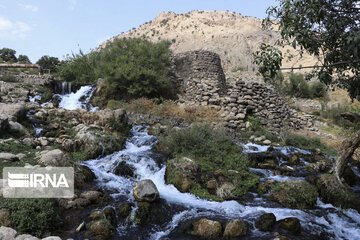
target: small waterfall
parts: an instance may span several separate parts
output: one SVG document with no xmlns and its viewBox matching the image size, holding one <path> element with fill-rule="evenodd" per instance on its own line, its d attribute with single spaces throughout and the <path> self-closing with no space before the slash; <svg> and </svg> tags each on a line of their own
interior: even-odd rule
<svg viewBox="0 0 360 240">
<path fill-rule="evenodd" d="M 96 108 L 95 108 L 89 103 L 95 91 L 96 91 L 97 85 L 91 85 L 87 86 L 83 86 L 76 92 L 75 93 L 71 92 L 67 94 L 63 95 L 61 95 L 61 100 L 59 104 L 59 107 L 69 110 L 84 109 L 91 111 L 95 111 L 98 109 Z"/>
<path fill-rule="evenodd" d="M 70 94 L 71 92 L 71 82 L 62 82 L 61 91 L 61 95 Z"/>
<path fill-rule="evenodd" d="M 319 199 L 315 209 L 305 211 L 280 207 L 274 204 L 267 199 L 257 196 L 252 200 L 240 203 L 235 201 L 216 202 L 196 197 L 188 193 L 181 193 L 172 185 L 166 184 L 164 178 L 166 166 L 158 163 L 153 159 L 154 153 L 154 147 L 157 141 L 156 137 L 149 135 L 145 126 L 134 126 L 131 131 L 131 136 L 127 139 L 125 149 L 98 159 L 85 161 L 83 164 L 88 166 L 97 176 L 97 184 L 102 188 L 111 192 L 115 202 L 130 201 L 137 205 L 132 193 L 132 189 L 136 182 L 143 179 L 151 179 L 157 187 L 164 205 L 168 207 L 167 212 L 170 216 L 165 222 L 157 224 L 151 224 L 147 227 L 139 227 L 135 224 L 118 225 L 117 239 L 127 239 L 136 234 L 139 239 L 171 239 L 172 232 L 182 223 L 188 220 L 204 217 L 212 219 L 227 219 L 240 218 L 250 222 L 252 226 L 255 220 L 264 212 L 274 213 L 278 220 L 289 217 L 297 217 L 302 223 L 303 229 L 306 233 L 319 234 L 325 232 L 330 235 L 328 239 L 358 239 L 360 235 L 360 214 L 356 211 L 351 209 L 347 210 L 336 208 L 330 204 L 324 204 Z M 126 177 L 118 176 L 113 173 L 114 168 L 122 161 L 134 168 L 135 177 Z M 249 232 L 249 239 L 261 239 L 266 236 L 256 229 Z M 256 152 L 255 147 L 261 152 L 266 148 L 259 145 L 251 145 L 247 151 Z M 275 176 L 269 172 L 264 172 L 264 178 Z M 277 149 L 282 152 L 287 152 L 291 149 L 286 147 Z"/>
</svg>

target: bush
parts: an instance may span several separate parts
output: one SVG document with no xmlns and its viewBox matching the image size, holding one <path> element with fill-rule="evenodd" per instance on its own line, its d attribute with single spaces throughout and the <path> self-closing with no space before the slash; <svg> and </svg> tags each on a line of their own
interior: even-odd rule
<svg viewBox="0 0 360 240">
<path fill-rule="evenodd" d="M 73 55 L 67 59 L 65 63 L 60 67 L 59 74 L 64 81 L 73 81 L 80 84 L 89 84 L 94 83 L 97 78 L 104 78 L 105 82 L 103 87 L 102 96 L 107 99 L 121 100 L 122 99 L 129 99 L 139 97 L 165 97 L 167 98 L 172 97 L 172 86 L 171 82 L 168 78 L 169 62 L 170 48 L 169 50 L 170 43 L 165 41 L 155 43 L 142 39 L 117 39 L 106 47 L 98 52 L 94 52 L 86 55 L 81 52 Z"/>
<path fill-rule="evenodd" d="M 45 199 L 6 199 L 2 198 L 0 202 L 1 207 L 4 207 L 10 210 L 11 214 L 11 224 L 20 234 L 25 233 L 37 236 L 38 237 L 48 236 L 58 229 L 60 218 L 58 212 L 55 207 L 53 200 Z"/>
<path fill-rule="evenodd" d="M 168 154 L 174 157 L 179 156 L 187 156 L 196 159 L 199 164 L 204 168 L 209 170 L 213 168 L 212 166 L 215 165 L 221 169 L 227 170 L 225 169 L 242 170 L 247 169 L 248 165 L 248 160 L 242 153 L 242 148 L 231 141 L 233 140 L 226 136 L 222 132 L 215 130 L 207 125 L 195 125 L 195 126 L 178 131 L 172 131 L 164 142 L 165 147 Z"/>
<path fill-rule="evenodd" d="M 308 98 L 312 99 L 315 98 L 323 98 L 327 96 L 327 87 L 324 83 L 318 82 L 318 81 L 311 84 L 307 82 L 302 74 L 297 74 L 291 73 L 289 77 L 289 82 L 285 82 L 285 84 L 281 87 L 281 91 L 287 95 L 293 96 L 295 97 Z"/>
<path fill-rule="evenodd" d="M 7 74 L 5 75 L 1 75 L 0 77 L 0 81 L 7 82 L 17 82 L 17 80 L 15 76 L 13 75 Z"/>
<path fill-rule="evenodd" d="M 310 90 L 312 94 L 312 96 L 318 98 L 322 98 L 326 96 L 327 94 L 327 86 L 323 83 L 318 81 L 313 83 L 310 86 Z"/>
<path fill-rule="evenodd" d="M 323 152 L 330 154 L 336 154 L 336 153 L 333 149 L 329 149 L 328 147 L 323 144 L 319 138 L 314 138 L 291 134 L 286 134 L 286 135 L 283 140 L 285 145 L 287 146 L 291 146 L 304 149 L 319 149 Z"/>
</svg>

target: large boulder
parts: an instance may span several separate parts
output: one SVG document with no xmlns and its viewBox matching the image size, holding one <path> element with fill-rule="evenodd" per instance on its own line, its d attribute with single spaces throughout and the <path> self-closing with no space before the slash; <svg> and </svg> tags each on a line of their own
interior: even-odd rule
<svg viewBox="0 0 360 240">
<path fill-rule="evenodd" d="M 100 219 L 102 220 L 99 220 L 92 222 L 88 229 L 89 230 L 85 233 L 85 237 L 87 238 L 91 238 L 90 237 L 97 240 L 102 240 L 109 239 L 115 232 L 115 230 L 113 226 L 105 219 Z"/>
<path fill-rule="evenodd" d="M 136 183 L 133 189 L 133 194 L 135 198 L 138 202 L 154 202 L 158 200 L 159 198 L 159 192 L 155 184 L 154 184 L 152 180 L 146 179 L 147 180 L 142 180 Z"/>
<path fill-rule="evenodd" d="M 239 219 L 233 219 L 226 224 L 223 236 L 224 239 L 230 239 L 247 235 L 248 231 L 248 223 Z"/>
<path fill-rule="evenodd" d="M 196 174 L 198 170 L 198 166 L 192 159 L 185 157 L 180 157 L 182 158 L 177 158 L 167 161 L 166 168 L 166 180 L 168 184 L 173 184 L 179 191 L 183 192 L 187 192 L 190 190 L 191 184 L 191 179 L 195 178 L 195 174 Z"/>
<path fill-rule="evenodd" d="M 274 225 L 276 222 L 276 218 L 274 214 L 272 213 L 266 213 L 260 216 L 260 217 L 255 223 L 256 228 L 257 228 L 261 231 L 272 231 L 272 229 Z"/>
<path fill-rule="evenodd" d="M 134 174 L 135 168 L 131 166 L 124 161 L 122 161 L 115 167 L 114 172 L 115 175 L 129 177 L 134 177 Z"/>
<path fill-rule="evenodd" d="M 279 221 L 279 226 L 284 229 L 285 229 L 291 233 L 297 235 L 299 235 L 301 232 L 301 225 L 299 219 L 298 219 L 294 217 L 289 217 L 291 218 L 286 218 Z"/>
<path fill-rule="evenodd" d="M 299 181 L 286 181 L 278 183 L 272 187 L 270 194 L 270 199 L 278 202 L 284 206 L 288 208 L 303 209 L 310 209 L 314 207 L 317 201 L 318 193 L 316 187 L 305 181 Z"/>
<path fill-rule="evenodd" d="M 27 108 L 26 110 L 26 105 L 23 103 L 16 103 L 10 104 L 0 103 L 0 114 L 3 114 L 8 115 L 10 120 L 15 121 L 19 121 L 23 120 L 26 116 Z"/>
<path fill-rule="evenodd" d="M 204 218 L 199 220 L 194 223 L 193 224 L 193 229 L 191 233 L 193 235 L 197 236 L 202 239 L 211 240 L 216 240 L 221 239 L 222 230 L 222 226 L 220 222 L 207 219 Z"/>
<path fill-rule="evenodd" d="M 17 155 L 10 153 L 1 152 L 0 155 L 0 160 L 4 161 L 11 162 L 19 161 L 19 159 Z"/>
<path fill-rule="evenodd" d="M 1 226 L 0 229 L 0 239 L 3 240 L 14 240 L 16 235 L 17 235 L 17 231 L 9 227 Z"/>
<path fill-rule="evenodd" d="M 28 132 L 26 128 L 24 126 L 17 122 L 10 121 L 9 124 L 9 129 L 8 131 L 13 134 L 19 136 L 23 136 L 27 134 Z"/>
<path fill-rule="evenodd" d="M 56 150 L 47 150 L 40 152 L 40 155 L 38 161 L 39 164 L 45 166 L 64 166 L 70 159 L 70 157 L 65 153 L 59 149 L 54 149 Z"/>
</svg>

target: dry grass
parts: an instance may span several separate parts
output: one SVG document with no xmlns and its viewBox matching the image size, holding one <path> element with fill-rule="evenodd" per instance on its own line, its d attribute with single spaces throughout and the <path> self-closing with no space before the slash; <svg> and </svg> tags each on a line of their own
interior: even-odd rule
<svg viewBox="0 0 360 240">
<path fill-rule="evenodd" d="M 140 99 L 135 99 L 129 102 L 114 101 L 112 100 L 108 102 L 107 108 L 123 108 L 128 111 L 142 113 L 150 114 L 163 117 L 178 117 L 194 121 L 218 121 L 220 118 L 218 111 L 207 106 L 187 106 L 183 107 L 178 105 L 173 101 L 169 100 L 164 101 L 160 104 L 156 104 L 153 100 L 145 98 L 138 98 Z"/>
</svg>

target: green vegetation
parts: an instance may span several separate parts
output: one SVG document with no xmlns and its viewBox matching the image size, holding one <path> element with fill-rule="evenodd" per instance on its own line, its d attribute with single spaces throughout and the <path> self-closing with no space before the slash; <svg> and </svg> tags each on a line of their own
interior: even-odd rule
<svg viewBox="0 0 360 240">
<path fill-rule="evenodd" d="M 199 182 L 200 176 L 193 176 L 200 173 L 201 176 L 222 175 L 235 187 L 231 190 L 231 196 L 222 197 L 222 200 L 240 197 L 247 192 L 259 182 L 259 177 L 248 169 L 249 164 L 246 156 L 242 154 L 242 148 L 234 143 L 232 140 L 219 130 L 214 129 L 207 125 L 194 125 L 192 127 L 178 131 L 173 131 L 165 138 L 161 140 L 162 147 L 164 145 L 165 152 L 174 158 L 180 158 L 184 156 L 191 158 L 199 167 L 200 171 L 189 173 L 181 171 L 177 168 L 172 168 L 167 171 L 167 182 L 176 182 L 179 173 L 181 178 L 189 177 L 190 185 L 189 192 L 200 197 L 209 198 L 218 201 L 220 197 L 213 194 L 209 194 L 205 187 L 205 182 L 212 179 L 203 179 Z"/>
<path fill-rule="evenodd" d="M 260 118 L 257 116 L 252 116 L 248 115 L 247 117 L 246 115 L 245 123 L 247 120 L 250 124 L 251 130 L 255 132 L 257 131 L 261 131 L 264 130 L 264 127 L 262 126 Z"/>
<path fill-rule="evenodd" d="M 282 136 L 283 145 L 296 147 L 304 149 L 309 149 L 313 150 L 315 149 L 319 149 L 324 153 L 331 155 L 336 155 L 336 151 L 333 149 L 331 149 L 323 144 L 319 138 L 314 138 L 297 135 L 288 133 L 284 135 L 286 136 Z"/>
<path fill-rule="evenodd" d="M 0 81 L 9 82 L 17 82 L 17 81 L 16 77 L 12 74 L 7 74 L 3 75 L 0 75 Z"/>
<path fill-rule="evenodd" d="M 12 49 L 7 48 L 4 48 L 0 49 L 0 58 L 5 62 L 12 63 L 16 63 L 17 61 L 16 54 L 15 56 L 16 52 L 16 51 Z"/>
<path fill-rule="evenodd" d="M 318 195 L 316 187 L 304 181 L 283 181 L 285 182 L 280 182 L 271 187 L 270 199 L 277 201 L 284 206 L 289 208 L 302 209 L 309 209 L 313 208 L 316 203 Z"/>
<path fill-rule="evenodd" d="M 60 65 L 60 61 L 57 57 L 53 57 L 46 55 L 44 56 L 42 56 L 36 63 L 41 66 L 42 69 L 46 69 L 50 70 L 50 73 L 56 73 L 58 70 L 58 66 Z"/>
<path fill-rule="evenodd" d="M 169 49 L 170 43 L 165 41 L 155 43 L 142 39 L 117 39 L 98 52 L 94 52 L 86 55 L 81 52 L 70 57 L 65 62 L 59 69 L 59 75 L 65 81 L 72 81 L 76 84 L 85 84 L 93 83 L 99 78 L 104 78 L 105 81 L 101 95 L 107 100 L 114 100 L 129 99 L 139 97 L 163 97 L 167 98 L 172 97 L 172 86 L 168 77 L 169 57 L 170 51 Z"/>
<path fill-rule="evenodd" d="M 284 85 L 280 86 L 280 91 L 287 95 L 295 97 L 308 98 L 312 99 L 315 98 L 323 98 L 327 96 L 327 88 L 325 84 L 320 82 L 315 82 L 311 84 L 310 84 L 305 80 L 303 75 L 301 74 L 297 74 L 291 73 L 289 77 L 289 82 L 284 81 Z"/>
<path fill-rule="evenodd" d="M 326 107 L 326 103 L 322 103 L 322 108 L 320 112 L 318 112 L 318 116 L 328 120 L 330 124 L 334 124 L 344 129 L 345 132 L 351 133 L 355 130 L 359 129 L 360 126 L 359 123 L 353 123 L 349 121 L 344 119 L 341 115 L 342 113 L 349 112 L 360 114 L 360 108 L 352 106 L 348 103 L 340 104 L 330 107 Z"/>
<path fill-rule="evenodd" d="M 56 208 L 53 200 L 45 199 L 12 199 L 0 198 L 0 208 L 4 207 L 10 210 L 11 214 L 11 225 L 21 234 L 25 233 L 34 235 L 38 237 L 42 237 L 52 235 L 58 228 L 60 221 L 59 214 Z"/>
<path fill-rule="evenodd" d="M 0 147 L 0 152 L 3 152 L 15 154 L 23 153 L 27 155 L 20 161 L 8 162 L 0 160 L 0 178 L 2 178 L 2 172 L 4 167 L 9 167 L 24 166 L 25 163 L 30 163 L 28 164 L 34 165 L 38 162 L 35 158 L 35 154 L 37 150 L 36 150 L 29 146 L 20 144 L 16 142 L 7 142 L 9 143 L 1 144 Z"/>
</svg>

